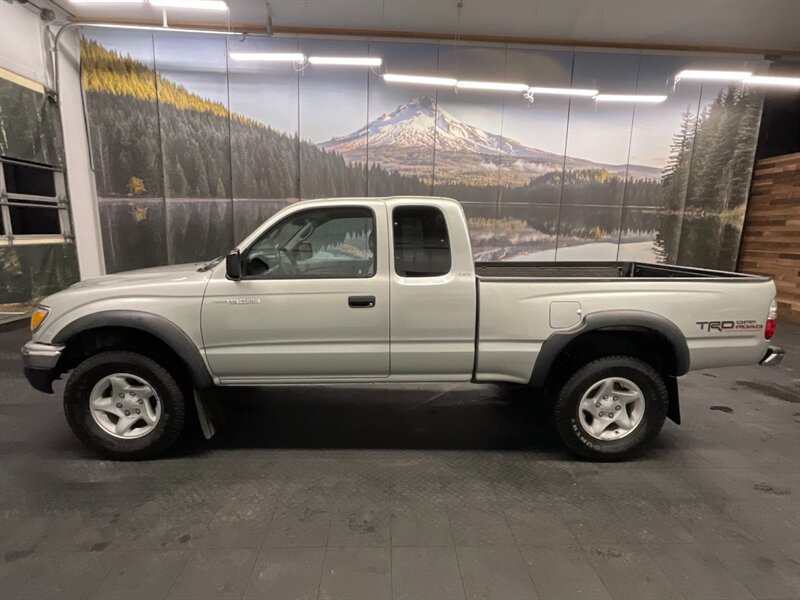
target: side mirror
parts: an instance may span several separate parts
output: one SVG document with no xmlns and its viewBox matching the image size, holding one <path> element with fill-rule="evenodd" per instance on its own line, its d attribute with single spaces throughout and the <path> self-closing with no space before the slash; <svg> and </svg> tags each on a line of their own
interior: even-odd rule
<svg viewBox="0 0 800 600">
<path fill-rule="evenodd" d="M 228 278 L 232 280 L 240 280 L 242 276 L 242 267 L 240 254 L 238 250 L 234 250 L 226 256 L 226 273 Z"/>
</svg>

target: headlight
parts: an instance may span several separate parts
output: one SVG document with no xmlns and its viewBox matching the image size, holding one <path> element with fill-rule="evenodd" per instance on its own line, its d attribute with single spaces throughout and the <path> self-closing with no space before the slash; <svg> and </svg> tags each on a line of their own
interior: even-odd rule
<svg viewBox="0 0 800 600">
<path fill-rule="evenodd" d="M 31 317 L 31 321 L 30 326 L 31 332 L 35 332 L 41 325 L 45 320 L 49 313 L 49 308 L 39 306 L 41 307 L 36 308 Z"/>
</svg>

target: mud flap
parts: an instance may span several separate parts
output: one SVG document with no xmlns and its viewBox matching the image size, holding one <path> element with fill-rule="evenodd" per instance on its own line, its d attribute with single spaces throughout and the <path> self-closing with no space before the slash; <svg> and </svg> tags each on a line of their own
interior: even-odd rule
<svg viewBox="0 0 800 600">
<path fill-rule="evenodd" d="M 220 420 L 219 415 L 215 400 L 213 396 L 213 391 L 205 390 L 201 392 L 195 389 L 194 394 L 195 405 L 199 422 L 201 427 L 204 438 L 207 440 L 211 439 L 215 434 Z"/>
<path fill-rule="evenodd" d="M 669 402 L 667 415 L 669 419 L 679 425 L 681 423 L 681 419 L 679 401 L 679 395 L 677 377 L 673 376 L 669 376 L 665 378 L 665 384 L 668 392 Z"/>
</svg>

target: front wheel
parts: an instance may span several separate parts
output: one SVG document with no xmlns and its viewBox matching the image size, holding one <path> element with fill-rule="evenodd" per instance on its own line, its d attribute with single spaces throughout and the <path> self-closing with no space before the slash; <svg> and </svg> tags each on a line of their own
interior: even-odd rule
<svg viewBox="0 0 800 600">
<path fill-rule="evenodd" d="M 136 353 L 121 351 L 108 351 L 89 357 L 76 367 L 69 378 L 64 391 L 64 409 L 68 423 L 78 438 L 89 448 L 109 458 L 127 460 L 152 458 L 166 451 L 178 439 L 184 426 L 185 408 L 184 394 L 172 375 L 152 359 Z"/>
<path fill-rule="evenodd" d="M 623 460 L 636 454 L 656 437 L 663 425 L 668 409 L 668 393 L 661 375 L 649 364 L 630 356 L 609 356 L 592 361 L 578 369 L 564 384 L 559 393 L 554 406 L 555 421 L 560 435 L 567 446 L 576 453 L 592 460 L 605 461 Z"/>
</svg>

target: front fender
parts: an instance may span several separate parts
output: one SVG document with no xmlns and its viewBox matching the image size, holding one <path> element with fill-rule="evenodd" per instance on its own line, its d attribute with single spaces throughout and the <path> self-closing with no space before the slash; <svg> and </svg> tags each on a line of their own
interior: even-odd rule
<svg viewBox="0 0 800 600">
<path fill-rule="evenodd" d="M 57 332 L 53 338 L 53 344 L 67 345 L 71 337 L 86 331 L 106 327 L 122 327 L 139 330 L 154 336 L 172 349 L 175 353 L 187 366 L 194 386 L 200 390 L 213 386 L 213 381 L 199 348 L 183 330 L 168 319 L 152 313 L 134 310 L 107 310 L 85 315 L 70 322 Z"/>
</svg>

